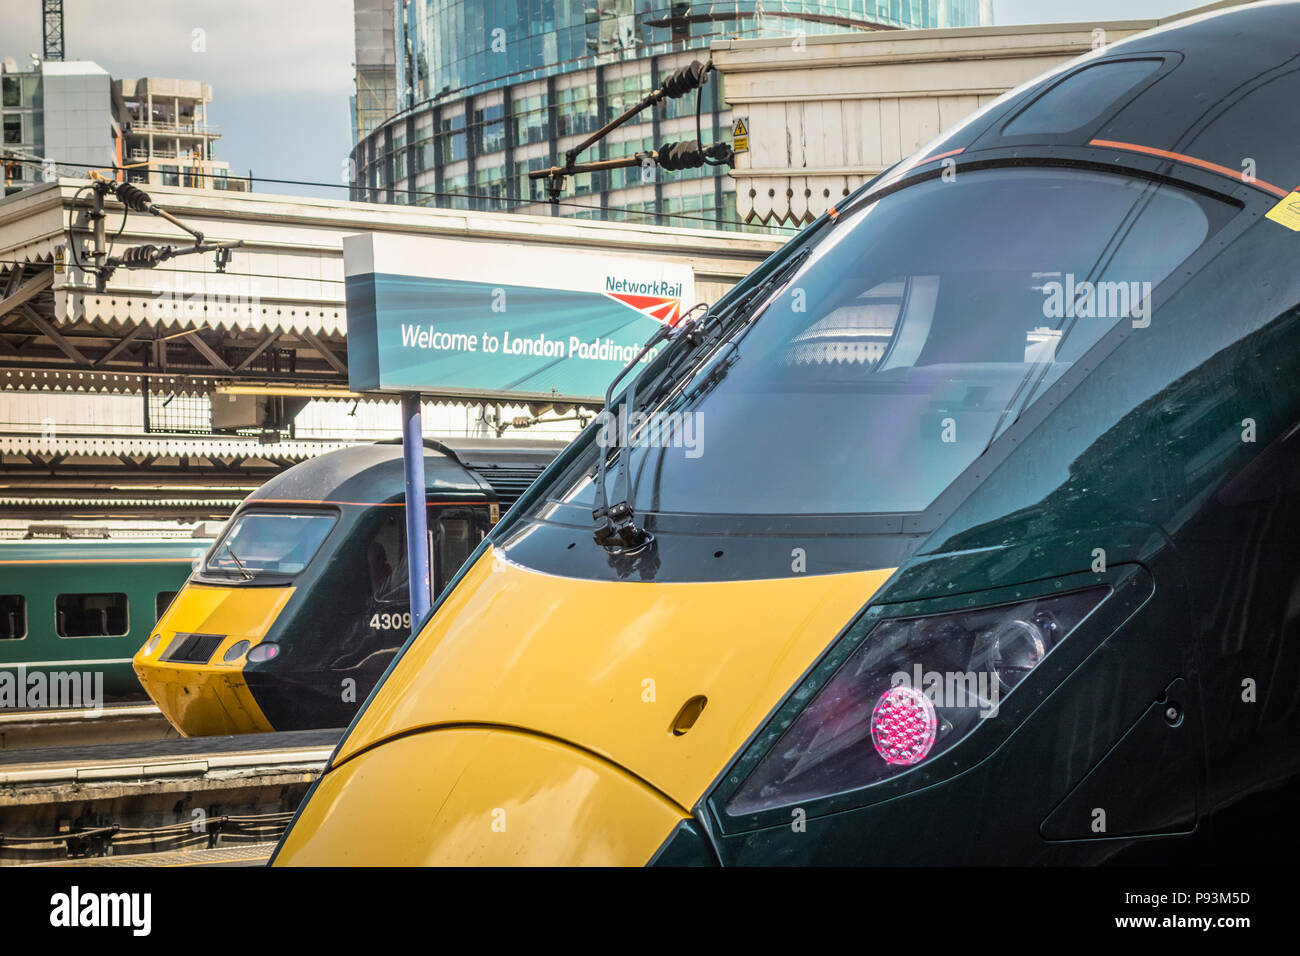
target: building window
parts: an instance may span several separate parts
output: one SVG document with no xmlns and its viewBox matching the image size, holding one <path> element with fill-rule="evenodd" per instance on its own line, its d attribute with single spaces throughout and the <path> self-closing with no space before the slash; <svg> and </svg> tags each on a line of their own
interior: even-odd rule
<svg viewBox="0 0 1300 956">
<path fill-rule="evenodd" d="M 477 198 L 481 200 L 481 208 L 488 211 L 506 211 L 506 207 L 501 205 L 506 199 L 506 173 L 504 164 L 500 163 L 494 166 L 479 168 L 475 170 L 475 193 Z"/>
<path fill-rule="evenodd" d="M 21 595 L 0 595 L 0 640 L 20 640 L 26 637 L 27 630 L 26 607 L 25 598 Z"/>
<path fill-rule="evenodd" d="M 516 143 L 521 146 L 546 140 L 548 136 L 548 107 L 546 94 L 523 97 L 514 100 L 511 107 L 516 127 Z"/>
<path fill-rule="evenodd" d="M 558 96 L 558 132 L 560 136 L 589 133 L 598 128 L 598 107 L 594 82 L 559 91 Z"/>
<path fill-rule="evenodd" d="M 444 181 L 444 192 L 449 195 L 442 204 L 449 208 L 466 210 L 470 208 L 469 203 L 469 198 L 465 195 L 468 189 L 468 177 L 463 174 L 446 177 Z"/>
<path fill-rule="evenodd" d="M 23 108 L 37 108 L 40 97 L 41 83 L 41 76 L 28 76 L 22 84 L 22 95 L 21 104 Z"/>
<path fill-rule="evenodd" d="M 180 182 L 179 167 L 175 165 L 160 165 L 159 170 L 161 177 L 161 185 L 168 186 L 179 186 Z"/>
<path fill-rule="evenodd" d="M 93 594 L 60 594 L 56 600 L 56 633 L 61 637 L 123 636 L 128 633 L 128 601 L 125 593 L 97 593 Z"/>
<path fill-rule="evenodd" d="M 687 2 L 673 2 L 671 7 L 672 29 L 671 38 L 673 42 L 681 42 L 689 40 L 691 36 L 691 25 L 689 19 L 691 4 Z"/>
<path fill-rule="evenodd" d="M 466 118 L 462 112 L 450 115 L 445 115 L 440 118 L 438 134 L 435 139 L 435 164 L 445 164 L 467 158 L 466 125 Z"/>
<path fill-rule="evenodd" d="M 3 76 L 3 84 L 2 105 L 5 107 L 19 107 L 21 104 L 21 93 L 20 78 L 16 76 Z"/>
<path fill-rule="evenodd" d="M 6 145 L 15 145 L 24 143 L 22 117 L 19 115 L 6 115 L 3 120 L 3 140 Z"/>
<path fill-rule="evenodd" d="M 474 110 L 474 131 L 476 155 L 483 155 L 505 150 L 505 126 L 503 116 L 503 109 L 500 103 Z"/>
</svg>

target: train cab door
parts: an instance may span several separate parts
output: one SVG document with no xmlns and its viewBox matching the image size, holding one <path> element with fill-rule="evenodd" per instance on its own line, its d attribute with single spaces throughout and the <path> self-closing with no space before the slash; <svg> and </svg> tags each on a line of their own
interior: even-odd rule
<svg viewBox="0 0 1300 956">
<path fill-rule="evenodd" d="M 451 507 L 432 507 L 428 508 L 429 563 L 433 593 L 431 597 L 436 600 L 461 567 L 482 541 L 490 529 L 489 507 L 485 504 L 481 506 Z"/>
</svg>

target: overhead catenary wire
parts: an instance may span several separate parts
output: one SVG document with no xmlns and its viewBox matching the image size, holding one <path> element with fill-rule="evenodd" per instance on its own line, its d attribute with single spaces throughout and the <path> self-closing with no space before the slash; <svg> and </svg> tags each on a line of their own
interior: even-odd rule
<svg viewBox="0 0 1300 956">
<path fill-rule="evenodd" d="M 652 211 L 622 206 L 581 203 L 570 200 L 561 200 L 553 204 L 573 208 L 606 212 L 617 212 L 650 218 L 698 221 L 716 225 L 720 223 L 740 227 L 753 227 L 757 225 L 739 220 L 725 220 L 715 216 Z M 409 194 L 413 191 L 391 187 L 383 187 L 257 176 L 219 176 L 209 173 L 186 173 L 194 178 L 246 181 L 251 184 L 255 182 L 332 189 L 342 189 L 375 192 L 388 191 Z M 506 205 L 513 204 L 514 209 L 524 206 L 537 206 L 546 203 L 545 199 L 523 198 L 517 199 L 478 192 L 417 189 L 413 190 L 416 196 L 439 199 L 474 199 Z M 111 171 L 126 171 L 127 167 L 97 165 L 87 163 L 59 162 L 60 166 Z M 759 224 L 765 229 L 798 230 L 799 226 Z M 509 207 L 500 211 L 509 213 L 513 210 Z M 374 203 L 378 205 L 397 205 L 393 204 Z"/>
</svg>

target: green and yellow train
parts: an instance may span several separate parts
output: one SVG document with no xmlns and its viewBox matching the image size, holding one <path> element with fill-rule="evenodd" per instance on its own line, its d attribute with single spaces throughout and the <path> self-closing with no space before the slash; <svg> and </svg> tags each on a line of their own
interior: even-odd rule
<svg viewBox="0 0 1300 956">
<path fill-rule="evenodd" d="M 132 669 L 132 657 L 149 635 L 211 542 L 199 539 L 122 540 L 35 540 L 0 542 L 0 709 L 82 705 L 82 701 L 60 700 L 52 689 L 75 686 L 64 680 L 51 680 L 57 675 L 88 675 L 92 680 L 86 687 L 100 687 L 108 700 L 144 699 L 145 693 Z"/>
<path fill-rule="evenodd" d="M 341 449 L 296 465 L 264 484 L 243 502 L 151 635 L 137 644 L 134 665 L 140 681 L 174 727 L 187 736 L 346 727 L 411 631 L 401 445 L 381 443 Z M 429 441 L 424 453 L 431 584 L 435 594 L 449 582 L 507 508 L 566 444 L 559 441 L 466 440 L 450 443 Z"/>
<path fill-rule="evenodd" d="M 1300 846 L 1300 189 L 1295 110 L 1300 98 L 1300 3 L 1263 3 L 1217 11 L 1104 47 L 1000 98 L 822 215 L 696 322 L 686 321 L 610 408 L 699 427 L 695 449 L 631 440 L 609 449 L 600 424 L 584 431 L 475 551 L 345 734 L 278 848 L 275 864 L 972 864 L 1294 860 Z"/>
</svg>

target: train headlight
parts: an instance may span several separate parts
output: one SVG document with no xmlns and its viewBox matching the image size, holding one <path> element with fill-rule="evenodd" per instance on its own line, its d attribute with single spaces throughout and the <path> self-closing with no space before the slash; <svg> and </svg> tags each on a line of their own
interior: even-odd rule
<svg viewBox="0 0 1300 956">
<path fill-rule="evenodd" d="M 248 651 L 250 642 L 247 640 L 240 640 L 234 644 L 227 650 L 223 656 L 223 662 L 230 663 L 241 657 Z"/>
<path fill-rule="evenodd" d="M 145 654 L 152 654 L 157 648 L 161 640 L 161 633 L 155 633 L 149 638 L 144 647 L 143 650 Z"/>
<path fill-rule="evenodd" d="M 974 731 L 984 719 L 995 718 L 1003 699 L 1111 592 L 1106 586 L 1030 601 L 947 614 L 881 620 L 802 710 L 733 796 L 727 812 L 740 815 L 872 785 L 934 759 Z"/>
<path fill-rule="evenodd" d="M 927 756 L 935 741 L 937 726 L 937 714 L 933 703 L 922 690 L 905 686 L 895 686 L 881 695 L 872 713 L 871 722 L 871 735 L 873 744 L 880 757 L 890 764 L 907 765 L 918 763 Z"/>
<path fill-rule="evenodd" d="M 279 648 L 278 644 L 271 642 L 263 642 L 253 647 L 247 654 L 247 661 L 251 663 L 258 663 L 272 660 L 279 655 Z"/>
</svg>

